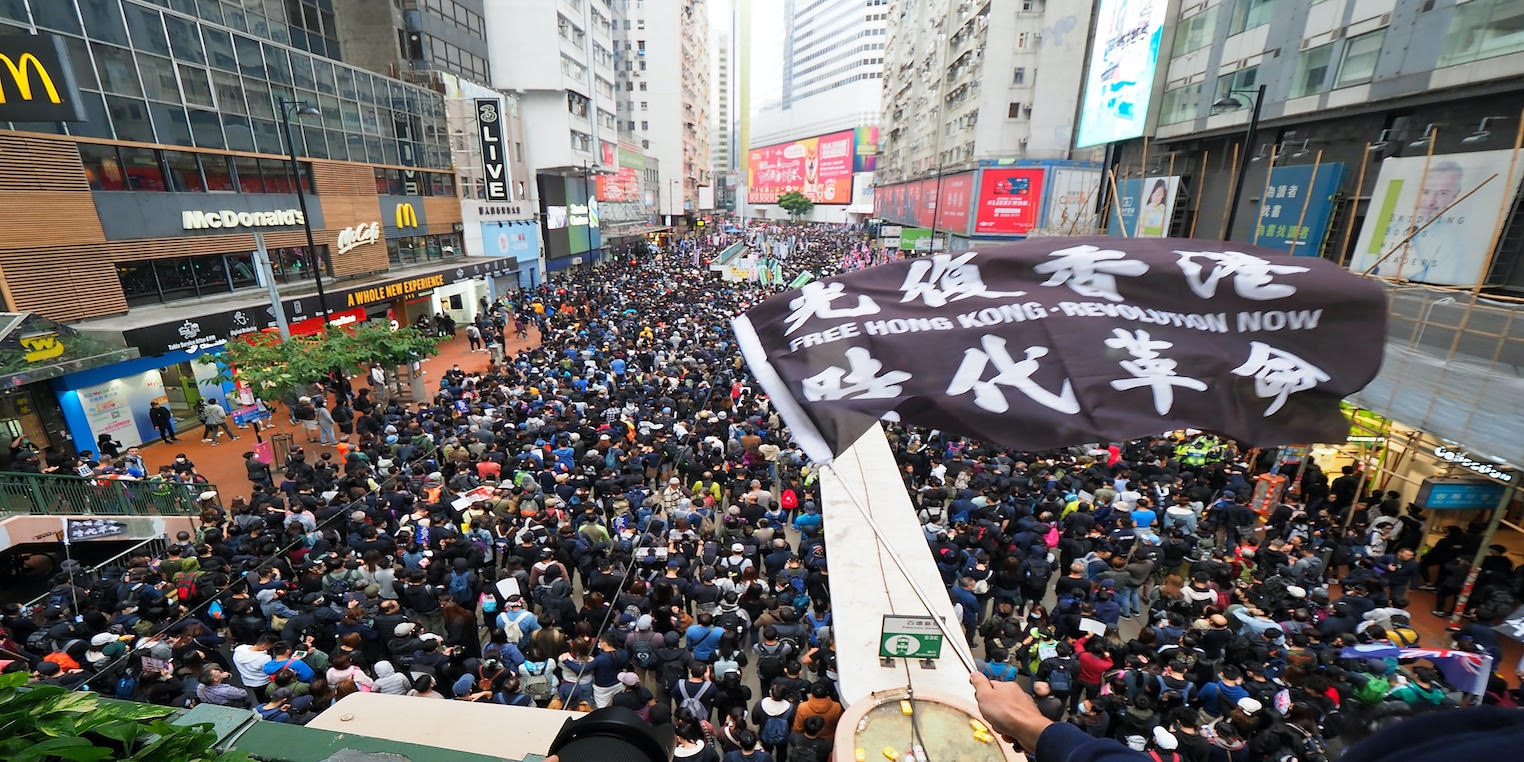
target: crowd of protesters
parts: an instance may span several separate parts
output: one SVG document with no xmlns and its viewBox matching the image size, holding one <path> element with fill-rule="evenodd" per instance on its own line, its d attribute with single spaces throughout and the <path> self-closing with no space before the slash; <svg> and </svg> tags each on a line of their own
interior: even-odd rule
<svg viewBox="0 0 1524 762">
<path fill-rule="evenodd" d="M 41 611 L 5 607 L 0 659 L 44 682 L 162 704 L 210 703 L 250 708 L 269 720 L 302 724 L 349 693 L 366 692 L 578 710 L 621 705 L 675 731 L 678 760 L 827 761 L 840 715 L 828 572 L 814 473 L 740 360 L 727 321 L 779 288 L 713 280 L 702 261 L 737 239 L 769 252 L 786 235 L 788 279 L 804 269 L 824 278 L 867 251 L 863 231 L 818 226 L 685 241 L 682 252 L 583 269 L 491 305 L 466 331 L 473 348 L 496 348 L 479 368 L 448 370 L 427 402 L 404 401 L 377 376 L 357 391 L 344 378 L 301 396 L 299 405 L 345 411 L 336 452 L 294 451 L 273 468 L 249 456 L 249 495 L 206 500 L 198 531 L 177 536 L 164 557 L 135 556 L 117 568 L 66 568 Z M 1046 719 L 1153 754 L 1154 761 L 1322 759 L 1395 716 L 1480 702 L 1511 705 L 1516 698 L 1497 677 L 1483 696 L 1462 696 L 1422 659 L 1345 657 L 1352 645 L 1417 646 L 1408 593 L 1434 585 L 1439 609 L 1453 604 L 1480 538 L 1478 527 L 1455 527 L 1423 555 L 1422 518 L 1387 493 L 1362 494 L 1363 475 L 1349 470 L 1330 481 L 1313 462 L 1303 469 L 1300 496 L 1261 516 L 1248 506 L 1253 474 L 1276 458 L 1238 452 L 1231 443 L 1160 439 L 1044 453 L 1021 453 L 897 425 L 888 434 L 936 563 L 987 682 L 1017 684 Z M 1521 580 L 1500 550 L 1489 556 L 1466 622 L 1443 647 L 1502 655 L 1493 623 L 1511 611 Z M 537 328 L 537 345 L 506 355 L 507 332 Z"/>
</svg>

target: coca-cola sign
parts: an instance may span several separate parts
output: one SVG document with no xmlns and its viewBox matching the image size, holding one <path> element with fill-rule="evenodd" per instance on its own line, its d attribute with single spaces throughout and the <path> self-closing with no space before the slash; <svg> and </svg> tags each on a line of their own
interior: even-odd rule
<svg viewBox="0 0 1524 762">
<path fill-rule="evenodd" d="M 360 246 L 374 243 L 380 240 L 381 234 L 381 225 L 379 221 L 366 224 L 364 223 L 342 229 L 337 235 L 337 254 L 344 254 Z"/>
</svg>

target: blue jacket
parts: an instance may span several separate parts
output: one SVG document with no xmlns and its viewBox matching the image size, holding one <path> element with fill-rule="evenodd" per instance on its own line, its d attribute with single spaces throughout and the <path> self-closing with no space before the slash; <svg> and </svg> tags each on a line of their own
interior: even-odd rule
<svg viewBox="0 0 1524 762">
<path fill-rule="evenodd" d="M 960 586 L 954 586 L 950 591 L 950 597 L 953 602 L 962 605 L 963 609 L 962 620 L 965 625 L 977 624 L 980 611 L 980 607 L 977 599 L 972 592 Z"/>
</svg>

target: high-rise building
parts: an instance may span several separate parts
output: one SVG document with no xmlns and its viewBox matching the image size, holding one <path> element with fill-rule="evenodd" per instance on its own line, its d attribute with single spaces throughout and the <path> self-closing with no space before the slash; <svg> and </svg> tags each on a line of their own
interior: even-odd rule
<svg viewBox="0 0 1524 762">
<path fill-rule="evenodd" d="M 888 8 L 889 26 L 883 78 L 882 133 L 877 172 L 878 184 L 883 185 L 971 168 L 984 159 L 1069 159 L 1092 0 L 894 0 Z"/>
<path fill-rule="evenodd" d="M 467 260 L 460 232 L 461 214 L 442 93 L 347 63 L 338 30 L 346 24 L 332 0 L 172 2 L 129 0 L 14 0 L 0 3 L 0 27 L 13 61 L 36 48 L 40 66 L 7 73 L 30 80 L 30 91 L 7 81 L 0 120 L 26 118 L 56 86 L 60 105 L 81 109 L 80 121 L 0 121 L 0 198 L 10 214 L 0 230 L 0 309 L 69 324 L 58 335 L 67 357 L 6 378 L 0 401 L 0 423 L 42 445 L 85 450 L 104 432 L 130 446 L 154 437 L 146 421 L 99 414 L 106 409 L 142 411 L 152 398 L 165 397 L 173 415 L 191 420 L 196 399 L 230 394 L 199 359 L 241 335 L 273 328 L 279 311 L 294 334 L 317 332 L 327 319 L 343 323 L 376 319 L 405 323 L 441 308 L 437 293 L 465 294 L 462 281 L 505 276 L 511 284 L 516 263 L 510 258 Z M 273 305 L 268 286 L 282 292 Z"/>
<path fill-rule="evenodd" d="M 731 210 L 735 209 L 735 192 L 739 179 L 738 170 L 738 114 L 737 110 L 739 66 L 737 53 L 740 11 L 733 0 L 716 0 L 710 10 L 711 26 L 711 91 L 712 175 L 715 189 L 714 204 L 716 208 Z"/>
<path fill-rule="evenodd" d="M 872 210 L 867 194 L 874 181 L 872 171 L 857 172 L 849 179 L 821 184 L 842 190 L 828 198 L 809 189 L 816 184 L 814 178 L 775 179 L 758 165 L 764 152 L 774 147 L 852 131 L 854 136 L 833 138 L 830 145 L 848 145 L 859 170 L 872 165 L 861 158 L 876 154 L 876 128 L 879 123 L 884 57 L 890 0 L 786 0 L 780 5 L 765 9 L 782 13 L 783 36 L 780 98 L 762 105 L 752 116 L 746 158 L 749 180 L 748 194 L 754 214 L 771 217 L 787 216 L 771 202 L 786 185 L 798 185 L 817 203 L 808 219 L 840 223 L 869 216 Z"/>
<path fill-rule="evenodd" d="M 491 48 L 502 53 L 491 57 L 492 87 L 516 95 L 524 129 L 525 163 L 535 177 L 533 195 L 537 202 L 545 251 L 546 273 L 594 263 L 604 254 L 595 197 L 596 178 L 606 158 L 614 157 L 618 139 L 614 62 L 613 13 L 608 0 L 496 0 L 486 4 L 486 29 Z"/>
<path fill-rule="evenodd" d="M 469 81 L 486 83 L 490 76 L 484 10 L 485 0 L 400 0 L 384 3 L 373 0 L 324 0 L 332 3 L 339 24 L 338 39 L 352 64 L 426 85 L 430 71 L 450 73 Z"/>
<path fill-rule="evenodd" d="M 657 207 L 676 226 L 685 215 L 698 209 L 699 187 L 711 187 L 711 109 L 708 3 L 704 0 L 640 0 L 615 3 L 614 14 L 619 27 L 618 72 L 619 115 L 633 143 L 656 159 L 658 166 Z"/>
</svg>

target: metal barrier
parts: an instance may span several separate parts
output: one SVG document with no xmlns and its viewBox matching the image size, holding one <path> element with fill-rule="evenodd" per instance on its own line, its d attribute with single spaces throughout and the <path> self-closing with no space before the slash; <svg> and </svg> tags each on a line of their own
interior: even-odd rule
<svg viewBox="0 0 1524 762">
<path fill-rule="evenodd" d="M 0 472 L 0 514 L 71 515 L 199 515 L 195 500 L 200 491 L 217 490 L 214 484 L 183 485 L 178 483 L 149 480 L 138 481 L 10 472 Z"/>
<path fill-rule="evenodd" d="M 90 569 L 101 569 L 116 565 L 120 565 L 132 555 L 141 554 L 156 558 L 165 556 L 169 544 L 168 539 L 163 536 L 138 542 L 127 549 L 111 557 L 92 565 Z M 51 596 L 51 590 L 25 603 L 24 607 L 28 609 L 39 607 Z"/>
</svg>

